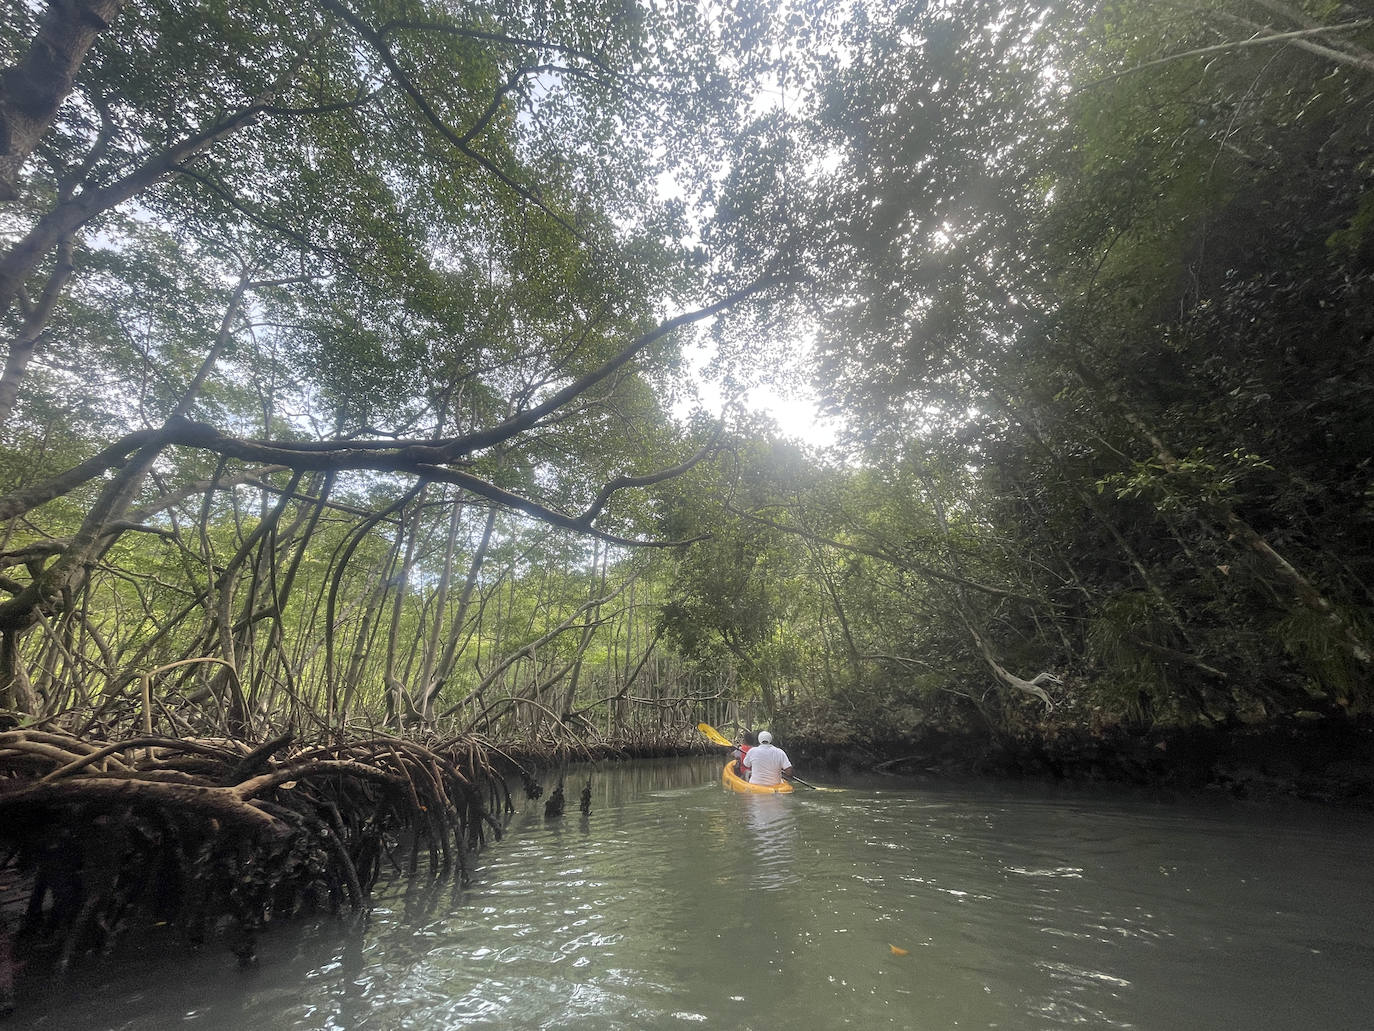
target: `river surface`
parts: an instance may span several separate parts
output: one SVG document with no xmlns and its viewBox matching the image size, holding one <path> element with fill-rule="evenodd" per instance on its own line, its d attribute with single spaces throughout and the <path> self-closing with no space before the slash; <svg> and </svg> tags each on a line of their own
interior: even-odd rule
<svg viewBox="0 0 1374 1031">
<path fill-rule="evenodd" d="M 469 887 L 427 880 L 383 882 L 366 923 L 331 919 L 276 924 L 261 939 L 258 966 L 242 972 L 222 945 L 191 952 L 171 941 L 136 943 L 103 960 L 86 959 L 65 981 L 28 990 L 8 1028 L 97 1029 L 514 1029 L 770 1029 L 1132 1028 L 1165 1031 L 1374 1028 L 1374 815 L 1297 805 L 1257 806 L 1214 797 L 1165 798 L 1122 790 L 810 779 L 829 790 L 746 797 L 722 789 L 714 759 L 595 767 L 592 814 L 582 818 L 575 801 L 586 773 L 570 775 L 568 816 L 546 822 L 541 799 L 513 817 L 507 837 L 480 855 Z"/>
</svg>

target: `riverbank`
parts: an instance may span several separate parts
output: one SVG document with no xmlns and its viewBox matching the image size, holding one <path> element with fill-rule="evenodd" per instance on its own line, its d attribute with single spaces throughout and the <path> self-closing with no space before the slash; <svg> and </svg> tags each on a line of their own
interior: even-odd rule
<svg viewBox="0 0 1374 1031">
<path fill-rule="evenodd" d="M 968 776 L 1089 782 L 1115 782 L 1193 791 L 1218 791 L 1245 799 L 1288 798 L 1374 809 L 1374 721 L 1317 719 L 1258 725 L 1132 730 L 1121 726 L 1096 731 L 1052 726 L 1027 730 L 1016 737 L 992 740 L 985 734 L 960 734 L 932 730 L 900 740 L 877 739 L 858 745 L 842 745 L 816 738 L 789 738 L 788 749 L 794 758 L 836 769 L 846 767 L 904 775 L 939 777 Z"/>
<path fill-rule="evenodd" d="M 0 728 L 0 1017 L 15 1006 L 20 955 L 32 971 L 62 972 L 90 954 L 115 950 L 124 938 L 156 925 L 176 927 L 188 945 L 223 940 L 244 966 L 255 963 L 257 938 L 269 922 L 318 912 L 367 911 L 373 886 L 384 874 L 467 880 L 472 859 L 487 843 L 500 838 L 520 790 L 553 817 L 586 805 L 582 783 L 563 783 L 569 764 L 681 756 L 695 731 L 684 727 L 677 736 L 584 746 L 568 740 L 504 746 L 474 736 L 425 741 L 379 733 L 358 734 L 346 740 L 300 742 L 288 733 L 266 741 L 73 732 L 52 726 Z"/>
<path fill-rule="evenodd" d="M 386 869 L 415 874 L 427 856 L 429 876 L 468 876 L 469 855 L 500 834 L 511 806 L 506 759 L 474 738 L 429 745 L 376 733 L 349 741 L 298 743 L 289 733 L 264 742 L 146 735 L 108 740 L 94 733 L 74 734 L 49 726 L 0 732 L 0 1015 L 14 1007 L 17 955 L 36 967 L 62 972 L 87 953 L 109 951 L 127 933 L 162 924 L 179 928 L 189 945 L 222 937 L 245 966 L 255 961 L 257 936 L 269 921 L 316 911 L 366 910 L 372 886 Z"/>
</svg>

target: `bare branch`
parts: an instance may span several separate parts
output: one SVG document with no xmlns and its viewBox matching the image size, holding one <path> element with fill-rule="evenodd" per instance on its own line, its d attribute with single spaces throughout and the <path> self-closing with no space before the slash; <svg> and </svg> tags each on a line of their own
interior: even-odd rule
<svg viewBox="0 0 1374 1031">
<path fill-rule="evenodd" d="M 1073 92 L 1079 92 L 1150 68 L 1193 57 L 1238 50 L 1257 46 L 1291 42 L 1316 36 L 1359 31 L 1374 26 L 1374 19 L 1362 19 L 1331 26 L 1320 26 L 1281 33 L 1259 35 L 1242 40 L 1229 41 L 1214 45 L 1185 51 L 1147 62 L 1122 71 L 1093 80 L 1076 88 Z M 1364 67 L 1368 67 L 1363 61 L 1356 59 L 1349 62 Z M 1330 52 L 1325 56 L 1334 56 Z"/>
</svg>

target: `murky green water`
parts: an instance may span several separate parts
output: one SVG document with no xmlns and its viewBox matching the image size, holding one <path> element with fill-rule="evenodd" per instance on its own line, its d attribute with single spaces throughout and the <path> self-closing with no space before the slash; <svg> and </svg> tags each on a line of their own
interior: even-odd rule
<svg viewBox="0 0 1374 1031">
<path fill-rule="evenodd" d="M 484 854 L 472 886 L 383 884 L 372 920 L 359 930 L 332 920 L 276 927 L 262 940 L 258 968 L 241 973 L 224 949 L 123 951 L 28 999 L 9 1028 L 442 1029 L 456 1028 L 717 1029 L 949 1028 L 1368 1029 L 1374 1019 L 1374 817 L 1300 806 L 1262 808 L 1209 798 L 1162 802 L 1143 795 L 1034 788 L 909 785 L 887 779 L 783 797 L 734 795 L 721 789 L 713 760 L 608 767 L 593 772 L 594 813 L 545 822 L 539 802 L 515 819 L 508 838 Z"/>
</svg>

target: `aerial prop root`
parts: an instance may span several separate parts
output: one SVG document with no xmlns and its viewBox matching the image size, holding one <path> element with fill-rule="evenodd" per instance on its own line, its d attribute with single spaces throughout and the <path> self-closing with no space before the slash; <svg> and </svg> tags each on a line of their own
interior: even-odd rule
<svg viewBox="0 0 1374 1031">
<path fill-rule="evenodd" d="M 269 919 L 315 909 L 363 909 L 388 855 L 409 829 L 417 846 L 429 846 L 431 876 L 453 870 L 467 878 L 467 854 L 503 825 L 485 801 L 501 799 L 500 775 L 483 745 L 458 738 L 435 747 L 383 736 L 301 749 L 285 734 L 263 742 L 138 736 L 109 741 L 84 738 L 51 729 L 24 728 L 0 733 L 0 898 L 7 900 L 0 937 L 24 950 L 34 974 L 109 945 L 123 933 L 148 933 L 158 923 L 180 928 L 192 942 L 223 925 L 240 960 L 252 959 L 256 932 Z"/>
</svg>

